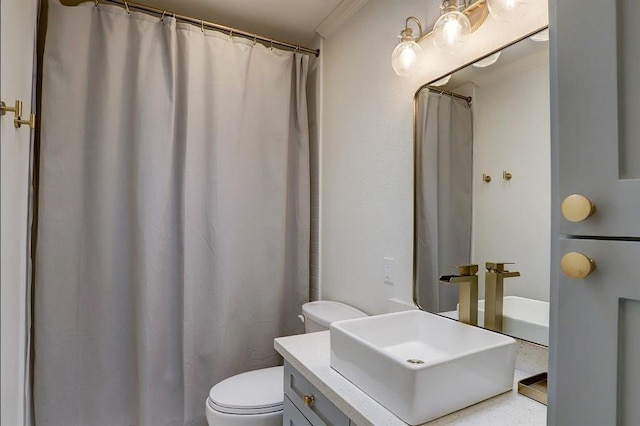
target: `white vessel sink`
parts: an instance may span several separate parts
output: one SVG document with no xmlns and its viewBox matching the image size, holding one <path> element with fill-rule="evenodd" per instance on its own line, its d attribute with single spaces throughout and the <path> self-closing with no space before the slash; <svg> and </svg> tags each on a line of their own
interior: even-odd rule
<svg viewBox="0 0 640 426">
<path fill-rule="evenodd" d="M 515 339 L 422 311 L 406 311 L 332 323 L 330 329 L 330 366 L 405 422 L 415 426 L 450 413 L 512 389 L 515 359 Z"/>
</svg>

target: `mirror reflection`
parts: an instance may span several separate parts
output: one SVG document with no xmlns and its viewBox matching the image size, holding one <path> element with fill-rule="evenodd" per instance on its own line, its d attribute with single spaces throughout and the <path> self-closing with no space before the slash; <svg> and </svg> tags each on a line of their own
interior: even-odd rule
<svg viewBox="0 0 640 426">
<path fill-rule="evenodd" d="M 550 245 L 550 116 L 548 49 L 546 29 L 427 85 L 416 91 L 415 102 L 414 298 L 421 309 L 455 318 L 548 346 L 548 321 Z"/>
</svg>

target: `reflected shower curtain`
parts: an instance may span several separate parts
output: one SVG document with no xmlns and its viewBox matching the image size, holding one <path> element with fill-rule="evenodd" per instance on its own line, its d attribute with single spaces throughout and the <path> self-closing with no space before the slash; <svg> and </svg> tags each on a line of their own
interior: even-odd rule
<svg viewBox="0 0 640 426">
<path fill-rule="evenodd" d="M 205 425 L 205 400 L 212 384 L 237 373 L 278 364 L 272 338 L 303 331 L 297 315 L 308 296 L 309 209 L 308 129 L 305 91 L 308 56 L 273 50 L 253 42 L 154 17 L 92 2 L 69 8 L 54 0 L 50 2 L 43 72 L 42 141 L 35 293 L 34 411 L 37 425 L 86 426 Z"/>
<path fill-rule="evenodd" d="M 439 283 L 439 276 L 457 273 L 451 266 L 470 263 L 471 252 L 472 184 L 472 112 L 468 101 L 423 88 L 418 96 L 416 115 L 415 172 L 416 176 L 415 224 L 416 230 L 415 265 L 418 302 L 426 311 L 439 312 L 455 310 L 458 299 L 458 286 Z"/>
</svg>

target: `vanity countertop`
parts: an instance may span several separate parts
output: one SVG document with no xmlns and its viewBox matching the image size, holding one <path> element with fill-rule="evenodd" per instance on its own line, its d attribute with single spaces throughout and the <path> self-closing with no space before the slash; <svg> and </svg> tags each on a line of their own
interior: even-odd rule
<svg viewBox="0 0 640 426">
<path fill-rule="evenodd" d="M 275 349 L 299 372 L 354 422 L 360 426 L 405 426 L 406 424 L 330 367 L 330 331 L 311 333 L 278 338 L 274 342 Z M 517 381 L 531 375 L 516 369 L 513 390 L 427 423 L 430 426 L 453 425 L 469 425 L 478 426 L 485 425 L 498 426 L 525 425 L 533 426 L 546 424 L 546 406 L 517 393 Z"/>
</svg>

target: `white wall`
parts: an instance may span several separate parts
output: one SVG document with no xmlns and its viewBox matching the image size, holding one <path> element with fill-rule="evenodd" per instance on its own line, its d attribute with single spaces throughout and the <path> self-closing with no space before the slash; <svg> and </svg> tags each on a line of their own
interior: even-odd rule
<svg viewBox="0 0 640 426">
<path fill-rule="evenodd" d="M 396 296 L 404 300 L 411 300 L 410 282 L 412 265 L 412 96 L 420 80 L 396 78 L 390 64 L 390 54 L 396 43 L 396 37 L 407 16 L 422 12 L 425 2 L 418 0 L 397 2 L 370 0 L 349 22 L 324 42 L 323 57 L 324 69 L 322 157 L 321 171 L 322 225 L 321 229 L 322 251 L 322 298 L 343 301 L 370 313 L 386 312 L 389 298 Z M 386 255 L 395 259 L 395 286 L 383 284 L 383 259 Z"/>
<path fill-rule="evenodd" d="M 14 128 L 12 112 L 0 117 L 1 181 L 1 280 L 0 290 L 1 336 L 1 391 L 1 413 L 0 424 L 9 426 L 22 425 L 24 421 L 24 387 L 26 370 L 27 306 L 28 213 L 28 205 L 31 131 L 28 127 Z M 37 0 L 3 0 L 0 4 L 1 27 L 1 88 L 2 100 L 11 106 L 17 100 L 23 100 L 23 118 L 27 118 L 35 108 L 31 101 L 37 7 Z"/>
<path fill-rule="evenodd" d="M 492 50 L 545 25 L 547 21 L 546 0 L 533 0 L 534 10 L 519 22 L 503 24 L 487 20 L 466 52 L 456 57 L 431 53 L 429 64 L 421 75 L 407 79 L 395 76 L 390 64 L 390 56 L 406 18 L 412 15 L 431 26 L 437 18 L 437 0 L 370 0 L 349 22 L 325 40 L 323 47 L 323 90 L 321 156 L 321 297 L 351 304 L 369 313 L 389 312 L 395 306 L 389 303 L 390 297 L 412 303 L 413 207 L 413 95 L 419 86 Z M 394 257 L 394 285 L 383 284 L 383 257 Z M 428 54 L 433 51 L 425 40 L 423 47 Z"/>
<path fill-rule="evenodd" d="M 521 277 L 505 279 L 505 295 L 515 295 L 549 301 L 550 251 L 550 110 L 548 51 L 522 60 L 529 61 L 532 68 L 507 76 L 498 69 L 494 73 L 496 80 L 475 89 L 472 106 L 474 117 L 473 234 L 472 261 L 483 266 L 485 262 L 515 262 L 507 269 L 521 272 Z M 484 274 L 480 274 L 480 295 L 484 294 Z M 482 181 L 483 172 L 490 175 L 493 179 L 488 184 Z M 512 180 L 506 180 L 502 178 L 503 171 L 512 172 Z"/>
</svg>

